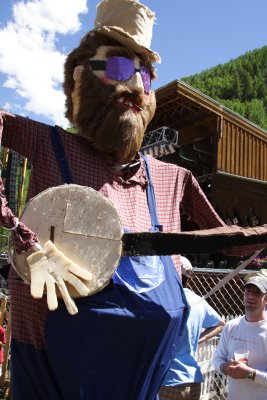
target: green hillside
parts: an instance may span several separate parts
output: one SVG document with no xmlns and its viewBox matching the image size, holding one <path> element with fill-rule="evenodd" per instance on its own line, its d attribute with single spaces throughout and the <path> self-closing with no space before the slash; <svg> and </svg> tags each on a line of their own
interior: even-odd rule
<svg viewBox="0 0 267 400">
<path fill-rule="evenodd" d="M 180 79 L 194 88 L 209 96 L 263 128 L 267 130 L 267 46 L 250 51 L 241 56 L 222 65 L 221 64 L 198 74 Z"/>
</svg>

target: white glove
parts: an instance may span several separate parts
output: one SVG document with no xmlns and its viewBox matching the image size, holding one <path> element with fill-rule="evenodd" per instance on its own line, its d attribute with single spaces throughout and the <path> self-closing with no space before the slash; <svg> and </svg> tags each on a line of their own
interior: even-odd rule
<svg viewBox="0 0 267 400">
<path fill-rule="evenodd" d="M 30 268 L 31 280 L 31 295 L 35 298 L 42 298 L 44 290 L 44 286 L 46 286 L 47 296 L 47 302 L 49 310 L 55 310 L 58 306 L 56 291 L 56 284 L 61 294 L 67 309 L 70 314 L 76 314 L 78 310 L 66 287 L 65 281 L 71 284 L 81 296 L 88 296 L 89 290 L 79 278 L 88 281 L 92 280 L 92 274 L 74 263 L 69 259 L 60 251 L 56 247 L 51 241 L 47 241 L 44 245 L 42 250 L 35 252 L 26 258 Z"/>
</svg>

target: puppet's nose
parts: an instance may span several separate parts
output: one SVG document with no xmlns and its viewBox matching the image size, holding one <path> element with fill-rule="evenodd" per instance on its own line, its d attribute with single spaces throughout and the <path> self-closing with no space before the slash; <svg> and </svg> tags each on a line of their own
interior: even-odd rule
<svg viewBox="0 0 267 400">
<path fill-rule="evenodd" d="M 142 78 L 140 72 L 136 72 L 131 78 L 124 83 L 127 87 L 133 91 L 137 92 L 140 94 L 144 94 L 144 87 Z"/>
</svg>

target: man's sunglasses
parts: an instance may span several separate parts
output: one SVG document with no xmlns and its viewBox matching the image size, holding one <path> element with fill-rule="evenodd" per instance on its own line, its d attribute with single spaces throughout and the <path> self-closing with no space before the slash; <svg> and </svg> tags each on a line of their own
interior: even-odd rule
<svg viewBox="0 0 267 400">
<path fill-rule="evenodd" d="M 120 81 L 124 81 L 128 80 L 137 72 L 139 72 L 142 78 L 145 93 L 149 94 L 151 87 L 151 77 L 149 68 L 145 66 L 141 66 L 139 69 L 135 68 L 133 60 L 125 57 L 117 56 L 113 56 L 105 60 L 89 60 L 89 64 L 93 71 L 106 71 L 106 77 L 113 80 Z"/>
</svg>

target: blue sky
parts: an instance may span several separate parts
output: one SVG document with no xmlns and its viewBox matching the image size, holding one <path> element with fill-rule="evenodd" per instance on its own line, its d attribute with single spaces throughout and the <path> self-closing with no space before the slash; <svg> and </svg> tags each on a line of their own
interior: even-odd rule
<svg viewBox="0 0 267 400">
<path fill-rule="evenodd" d="M 61 87 L 63 76 L 63 65 L 66 54 L 78 45 L 80 38 L 93 27 L 96 6 L 100 0 L 8 0 L 1 0 L 0 17 L 0 108 L 50 124 L 58 124 L 66 127 L 68 123 L 64 117 L 64 97 Z M 163 62 L 157 65 L 158 79 L 154 84 L 155 89 L 177 79 L 197 73 L 217 65 L 225 63 L 249 51 L 267 45 L 267 0 L 142 0 L 146 5 L 155 12 L 157 17 L 151 47 L 160 53 Z"/>
</svg>

